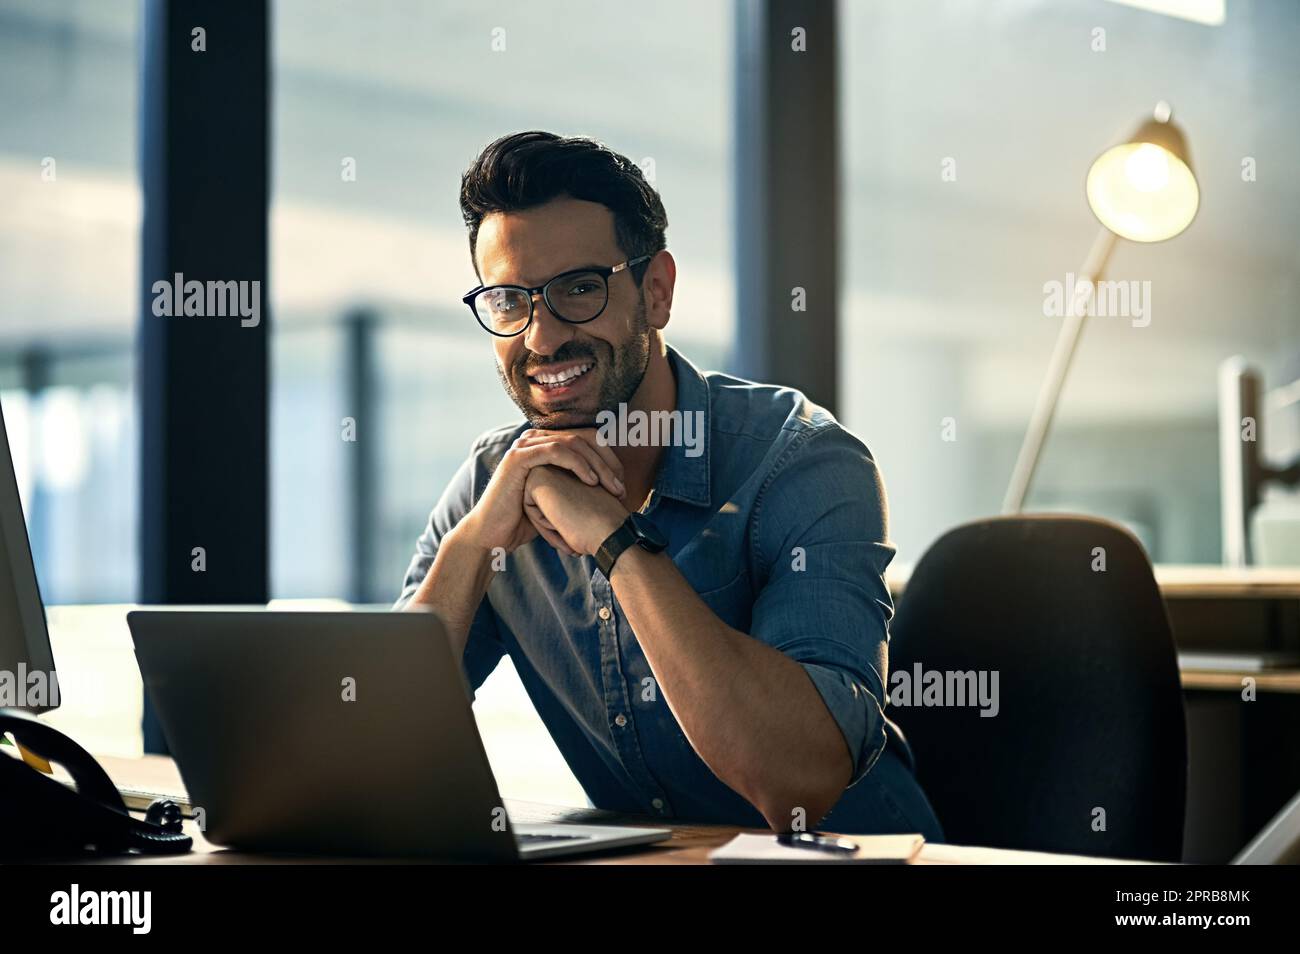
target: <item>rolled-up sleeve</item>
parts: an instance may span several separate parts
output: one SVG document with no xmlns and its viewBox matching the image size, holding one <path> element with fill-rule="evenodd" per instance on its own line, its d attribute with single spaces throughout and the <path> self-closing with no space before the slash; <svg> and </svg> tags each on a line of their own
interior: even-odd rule
<svg viewBox="0 0 1300 954">
<path fill-rule="evenodd" d="M 473 507 L 476 454 L 472 451 L 470 456 L 458 470 L 432 511 L 424 530 L 417 539 L 415 551 L 404 578 L 401 593 L 394 605 L 395 610 L 405 609 L 432 567 L 442 540 Z M 463 664 L 471 697 L 495 668 L 504 654 L 504 649 L 499 637 L 494 614 L 486 595 L 477 609 L 470 627 L 463 658 Z"/>
<path fill-rule="evenodd" d="M 894 610 L 883 575 L 895 551 L 888 541 L 887 503 L 881 474 L 865 445 L 832 422 L 808 429 L 787 447 L 767 478 L 756 502 L 750 539 L 752 564 L 759 569 L 762 585 L 753 610 L 751 634 L 802 665 L 844 737 L 853 762 L 850 784 L 858 782 L 874 765 L 886 743 L 883 709 L 889 623 Z"/>
</svg>

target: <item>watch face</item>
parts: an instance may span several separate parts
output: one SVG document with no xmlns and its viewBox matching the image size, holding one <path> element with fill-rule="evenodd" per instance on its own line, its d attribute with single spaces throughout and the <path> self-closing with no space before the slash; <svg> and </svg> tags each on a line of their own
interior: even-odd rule
<svg viewBox="0 0 1300 954">
<path fill-rule="evenodd" d="M 631 513 L 630 517 L 640 542 L 646 548 L 656 552 L 665 549 L 668 541 L 659 529 L 644 515 L 637 513 Z"/>
</svg>

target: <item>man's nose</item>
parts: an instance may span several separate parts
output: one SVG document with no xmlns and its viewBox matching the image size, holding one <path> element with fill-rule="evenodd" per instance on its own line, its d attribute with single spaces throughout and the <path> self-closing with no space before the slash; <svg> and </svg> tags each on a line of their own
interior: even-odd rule
<svg viewBox="0 0 1300 954">
<path fill-rule="evenodd" d="M 572 337 L 572 329 L 570 325 L 556 317 L 550 310 L 541 294 L 534 296 L 534 311 L 532 320 L 525 334 L 525 346 L 532 352 L 542 355 L 548 355 L 553 353 Z"/>
</svg>

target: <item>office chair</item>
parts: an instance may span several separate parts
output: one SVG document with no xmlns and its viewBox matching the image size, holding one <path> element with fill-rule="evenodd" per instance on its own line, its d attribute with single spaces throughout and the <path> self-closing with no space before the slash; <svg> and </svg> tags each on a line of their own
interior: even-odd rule
<svg viewBox="0 0 1300 954">
<path fill-rule="evenodd" d="M 1148 860 L 1179 861 L 1182 849 L 1187 757 L 1183 699 L 1171 630 L 1149 560 L 1132 534 L 1110 522 L 1081 516 L 1025 515 L 976 521 L 950 530 L 925 553 L 905 586 L 891 633 L 888 714 L 902 727 L 916 755 L 918 776 L 951 843 Z M 974 704 L 920 705 L 896 691 L 896 680 L 915 682 L 919 666 L 923 688 L 928 674 L 937 671 L 956 692 L 948 673 L 998 672 L 997 714 L 986 718 Z"/>
</svg>

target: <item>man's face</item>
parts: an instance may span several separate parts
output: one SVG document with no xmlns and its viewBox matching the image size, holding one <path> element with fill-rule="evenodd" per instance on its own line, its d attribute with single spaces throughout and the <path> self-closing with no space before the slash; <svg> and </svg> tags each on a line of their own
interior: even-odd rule
<svg viewBox="0 0 1300 954">
<path fill-rule="evenodd" d="M 641 382 L 649 357 L 650 340 L 644 298 L 629 269 L 608 278 L 609 300 L 605 310 L 595 319 L 579 325 L 565 322 L 553 315 L 540 294 L 535 298 L 533 319 L 525 332 L 512 338 L 493 338 L 498 372 L 506 391 L 534 427 L 554 429 L 595 426 L 597 412 L 630 401 Z M 565 271 L 591 266 L 610 267 L 628 258 L 616 242 L 613 212 L 600 204 L 564 197 L 527 211 L 489 214 L 481 223 L 476 244 L 476 260 L 483 285 L 511 284 L 534 287 Z M 565 377 L 559 384 L 541 379 L 557 375 Z"/>
</svg>

